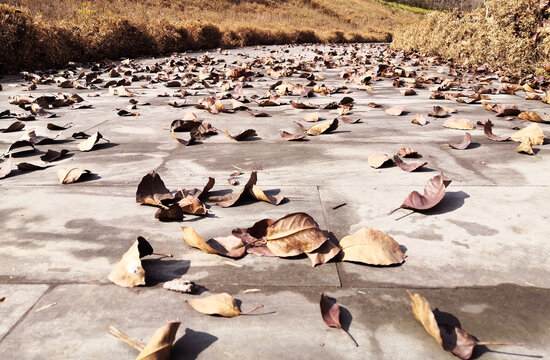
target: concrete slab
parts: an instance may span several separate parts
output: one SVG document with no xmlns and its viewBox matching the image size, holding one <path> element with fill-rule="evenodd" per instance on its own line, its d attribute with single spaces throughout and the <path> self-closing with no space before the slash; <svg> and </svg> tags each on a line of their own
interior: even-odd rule
<svg viewBox="0 0 550 360">
<path fill-rule="evenodd" d="M 0 298 L 5 298 L 0 303 L 0 342 L 9 332 L 45 293 L 49 287 L 48 285 L 38 285 L 16 284 L 12 285 L 4 284 L 0 284 Z"/>
</svg>

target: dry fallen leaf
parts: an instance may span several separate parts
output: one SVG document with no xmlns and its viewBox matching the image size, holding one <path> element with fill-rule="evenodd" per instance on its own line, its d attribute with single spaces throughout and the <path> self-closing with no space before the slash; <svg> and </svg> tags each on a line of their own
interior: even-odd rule
<svg viewBox="0 0 550 360">
<path fill-rule="evenodd" d="M 4 129 L 0 129 L 0 132 L 5 133 L 14 132 L 19 131 L 25 128 L 25 124 L 24 123 L 19 121 L 15 121 L 6 128 Z"/>
<path fill-rule="evenodd" d="M 543 132 L 541 128 L 538 124 L 532 124 L 518 131 L 511 136 L 511 140 L 518 142 L 523 142 L 528 139 L 529 139 L 532 145 L 542 145 L 544 141 L 544 136 Z"/>
<path fill-rule="evenodd" d="M 374 168 L 379 168 L 383 165 L 387 163 L 392 161 L 390 157 L 385 154 L 375 153 L 371 153 L 368 157 L 367 161 L 369 166 L 370 166 Z"/>
<path fill-rule="evenodd" d="M 400 207 L 390 212 L 389 215 L 401 208 L 415 210 L 427 210 L 433 208 L 442 200 L 445 195 L 445 188 L 449 185 L 451 181 L 443 176 L 443 173 L 440 174 L 430 179 L 424 189 L 424 194 L 422 195 L 416 191 L 411 192 Z"/>
<path fill-rule="evenodd" d="M 186 301 L 193 309 L 204 314 L 211 315 L 219 315 L 225 317 L 234 317 L 239 315 L 248 314 L 262 307 L 260 306 L 256 307 L 247 312 L 241 312 L 234 298 L 226 293 L 224 293 L 213 295 L 200 299 Z"/>
<path fill-rule="evenodd" d="M 530 111 L 532 112 L 522 112 L 517 116 L 521 119 L 530 121 L 535 122 L 539 122 L 539 123 L 543 122 L 547 122 L 548 121 L 544 121 L 537 113 Z"/>
<path fill-rule="evenodd" d="M 500 141 L 507 141 L 511 139 L 509 138 L 501 137 L 493 134 L 492 131 L 492 122 L 489 120 L 487 120 L 484 124 L 484 133 L 490 140 L 502 142 Z"/>
<path fill-rule="evenodd" d="M 305 213 L 293 213 L 282 218 L 267 227 L 266 235 L 267 247 L 275 256 L 284 257 L 296 256 L 306 252 L 311 252 L 320 247 L 327 239 L 326 234 L 320 229 L 318 225 L 312 217 Z"/>
<path fill-rule="evenodd" d="M 157 206 L 163 206 L 162 203 L 163 200 L 170 200 L 174 198 L 170 191 L 165 187 L 164 183 L 160 177 L 155 171 L 151 171 L 151 172 L 144 176 L 138 186 L 136 193 L 136 203 L 142 203 Z"/>
<path fill-rule="evenodd" d="M 427 164 L 427 162 L 419 163 L 405 163 L 398 155 L 394 155 L 393 160 L 395 164 L 403 170 L 407 172 L 411 172 L 423 167 Z"/>
<path fill-rule="evenodd" d="M 319 113 L 311 113 L 302 117 L 302 120 L 308 122 L 317 122 L 319 119 Z"/>
<path fill-rule="evenodd" d="M 337 245 L 328 238 L 320 247 L 310 252 L 306 253 L 312 264 L 312 268 L 319 264 L 325 264 L 339 254 L 341 250 L 340 246 Z"/>
<path fill-rule="evenodd" d="M 411 122 L 412 123 L 423 126 L 424 124 L 425 126 L 427 122 L 423 114 L 417 113 L 416 116 Z"/>
<path fill-rule="evenodd" d="M 99 140 L 103 138 L 103 136 L 98 132 L 96 132 L 93 134 L 85 140 L 83 142 L 79 143 L 78 148 L 83 152 L 90 151 Z"/>
<path fill-rule="evenodd" d="M 240 238 L 232 235 L 227 237 L 221 237 L 207 240 L 206 242 L 192 227 L 182 227 L 183 233 L 183 240 L 188 245 L 199 249 L 210 254 L 216 254 L 233 258 L 239 258 L 245 255 L 246 251 L 245 245 Z"/>
<path fill-rule="evenodd" d="M 516 152 L 521 153 L 525 153 L 531 155 L 535 155 L 532 146 L 530 139 L 524 139 L 526 140 L 522 141 L 516 149 Z"/>
<path fill-rule="evenodd" d="M 180 325 L 180 322 L 169 322 L 155 332 L 143 350 L 141 351 L 136 360 L 170 360 L 170 355 L 177 331 Z"/>
<path fill-rule="evenodd" d="M 225 134 L 230 138 L 236 141 L 241 141 L 246 140 L 253 137 L 257 136 L 257 134 L 255 130 L 253 129 L 247 129 L 234 136 L 233 136 L 227 131 L 225 131 Z"/>
<path fill-rule="evenodd" d="M 357 342 L 353 338 L 346 330 L 342 328 L 340 321 L 340 306 L 336 303 L 335 299 L 329 297 L 321 293 L 320 306 L 321 314 L 324 322 L 327 326 L 335 328 L 342 330 L 351 341 L 357 346 L 358 346 Z"/>
<path fill-rule="evenodd" d="M 4 178 L 10 174 L 12 170 L 14 162 L 14 158 L 10 155 L 8 159 L 2 163 L 1 162 L 0 173 L 0 179 Z"/>
<path fill-rule="evenodd" d="M 423 326 L 428 333 L 442 346 L 443 343 L 438 325 L 434 315 L 426 299 L 422 296 L 418 294 L 414 294 L 407 290 L 407 292 L 412 302 L 411 305 L 412 312 L 414 316 Z"/>
<path fill-rule="evenodd" d="M 60 181 L 60 183 L 65 184 L 70 184 L 78 181 L 81 177 L 86 176 L 91 174 L 90 170 L 85 169 L 81 168 L 62 168 L 58 170 L 57 175 Z"/>
<path fill-rule="evenodd" d="M 324 133 L 328 133 L 333 131 L 337 129 L 339 125 L 339 123 L 338 119 L 335 119 L 331 121 L 325 121 L 308 128 L 303 126 L 297 122 L 294 122 L 301 127 L 303 131 L 305 131 L 308 135 L 312 136 L 316 136 Z"/>
<path fill-rule="evenodd" d="M 301 141 L 306 140 L 305 137 L 305 133 L 299 134 L 293 134 L 285 131 L 281 131 L 280 134 L 281 138 L 288 141 Z"/>
<path fill-rule="evenodd" d="M 365 227 L 352 234 L 345 237 L 340 241 L 340 246 L 342 247 L 343 261 L 349 261 L 360 262 L 371 265 L 386 265 L 399 264 L 403 262 L 406 256 L 401 249 L 400 245 L 389 235 L 379 230 Z"/>
<path fill-rule="evenodd" d="M 400 90 L 401 94 L 405 96 L 410 96 L 418 94 L 412 89 L 402 89 L 404 90 Z"/>
<path fill-rule="evenodd" d="M 407 148 L 403 147 L 398 151 L 397 155 L 405 157 L 417 157 L 418 155 L 417 151 L 411 148 Z"/>
<path fill-rule="evenodd" d="M 446 120 L 443 125 L 444 127 L 461 130 L 470 130 L 474 129 L 474 127 L 472 123 L 467 119 L 462 119 L 452 118 L 447 120 Z"/>
<path fill-rule="evenodd" d="M 108 279 L 117 285 L 124 287 L 134 287 L 138 285 L 145 285 L 145 271 L 141 264 L 141 258 L 153 254 L 153 248 L 145 238 L 139 236 L 137 239 L 129 249 L 122 257 L 115 267 L 108 276 Z"/>
<path fill-rule="evenodd" d="M 396 107 L 392 107 L 385 110 L 385 113 L 392 116 L 399 116 L 403 113 L 404 109 L 404 106 L 394 106 Z"/>
<path fill-rule="evenodd" d="M 254 171 L 245 185 L 239 192 L 233 193 L 233 192 L 226 195 L 218 196 L 213 196 L 209 197 L 208 202 L 212 202 L 217 205 L 223 207 L 229 207 L 237 203 L 238 201 L 251 197 L 257 200 L 265 201 L 274 205 L 278 205 L 284 200 L 284 196 L 280 195 L 273 196 L 264 193 L 260 188 L 256 186 L 257 178 L 257 173 L 258 172 Z"/>
<path fill-rule="evenodd" d="M 449 146 L 450 147 L 457 150 L 464 150 L 468 148 L 468 147 L 471 143 L 471 136 L 469 132 L 465 133 L 465 136 L 461 143 L 450 143 L 448 144 Z"/>
</svg>

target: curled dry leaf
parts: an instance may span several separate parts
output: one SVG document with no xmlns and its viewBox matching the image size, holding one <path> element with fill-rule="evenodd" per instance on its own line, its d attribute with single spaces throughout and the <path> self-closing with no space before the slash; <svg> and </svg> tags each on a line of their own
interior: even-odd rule
<svg viewBox="0 0 550 360">
<path fill-rule="evenodd" d="M 374 168 L 380 168 L 380 167 L 388 162 L 391 162 L 391 158 L 385 154 L 375 153 L 368 155 L 368 165 Z"/>
<path fill-rule="evenodd" d="M 279 205 L 284 199 L 284 196 L 281 195 L 273 196 L 265 194 L 260 188 L 256 186 L 257 178 L 257 173 L 258 172 L 254 171 L 245 185 L 238 193 L 231 193 L 226 195 L 220 196 L 214 196 L 209 198 L 208 201 L 214 203 L 219 206 L 224 207 L 229 207 L 235 204 L 239 201 L 251 196 L 252 197 L 258 200 L 267 202 L 275 205 Z"/>
<path fill-rule="evenodd" d="M 347 117 L 341 116 L 337 118 L 339 119 L 337 120 L 344 122 L 342 123 L 350 124 L 357 123 L 361 122 L 361 119 L 352 119 Z"/>
<path fill-rule="evenodd" d="M 395 164 L 403 170 L 407 172 L 411 172 L 416 170 L 426 165 L 427 163 L 428 162 L 418 163 L 410 163 L 408 164 L 404 162 L 403 161 L 398 155 L 394 155 L 393 160 Z"/>
<path fill-rule="evenodd" d="M 445 108 L 441 106 L 434 106 L 432 111 L 427 115 L 429 116 L 438 118 L 441 117 L 445 117 L 449 115 L 449 114 Z"/>
<path fill-rule="evenodd" d="M 4 129 L 0 129 L 0 132 L 5 133 L 7 133 L 19 131 L 25 128 L 25 124 L 24 123 L 19 121 L 15 121 L 6 128 Z"/>
<path fill-rule="evenodd" d="M 492 111 L 496 112 L 496 116 L 500 117 L 505 116 L 516 116 L 520 114 L 521 110 L 518 109 L 516 105 L 497 105 L 492 107 Z"/>
<path fill-rule="evenodd" d="M 195 144 L 196 142 L 202 138 L 200 133 L 197 131 L 191 131 L 190 134 L 189 140 L 185 140 L 177 137 L 175 133 L 173 127 L 171 130 L 172 137 L 181 144 L 185 146 L 189 146 Z"/>
<path fill-rule="evenodd" d="M 416 116 L 411 122 L 412 123 L 423 126 L 426 125 L 427 122 L 426 119 L 423 114 L 417 113 Z"/>
<path fill-rule="evenodd" d="M 201 124 L 201 122 L 197 120 L 191 119 L 193 120 L 187 120 L 183 119 L 185 120 L 176 120 L 172 121 L 171 126 L 171 131 L 174 132 L 186 132 L 196 130 Z"/>
<path fill-rule="evenodd" d="M 90 136 L 85 140 L 78 145 L 79 150 L 83 152 L 90 151 L 99 140 L 103 138 L 103 136 L 98 132 L 96 132 Z"/>
<path fill-rule="evenodd" d="M 257 136 L 257 134 L 255 130 L 253 129 L 247 129 L 234 136 L 233 136 L 227 131 L 225 131 L 225 134 L 230 138 L 236 141 L 241 141 L 246 140 L 255 136 Z"/>
<path fill-rule="evenodd" d="M 87 176 L 91 174 L 90 170 L 85 169 L 81 168 L 62 168 L 58 170 L 57 175 L 60 181 L 60 183 L 65 184 L 70 184 L 76 182 L 82 178 L 82 177 Z"/>
<path fill-rule="evenodd" d="M 230 295 L 226 293 L 219 294 L 213 295 L 200 299 L 186 301 L 193 309 L 201 313 L 209 315 L 219 315 L 225 317 L 234 317 L 239 315 L 251 313 L 261 307 L 256 307 L 245 313 L 241 312 L 234 298 Z"/>
<path fill-rule="evenodd" d="M 516 149 L 516 152 L 521 153 L 525 153 L 531 155 L 535 155 L 532 146 L 530 139 L 524 139 L 526 140 L 522 141 Z"/>
<path fill-rule="evenodd" d="M 407 292 L 411 300 L 411 309 L 414 316 L 416 320 L 420 322 L 428 333 L 437 341 L 439 345 L 443 346 L 443 343 L 438 325 L 434 315 L 426 299 L 422 296 L 418 294 L 414 294 L 407 290 Z"/>
<path fill-rule="evenodd" d="M 205 241 L 192 227 L 182 227 L 183 235 L 183 239 L 186 244 L 192 247 L 198 248 L 204 252 L 211 254 L 216 254 L 233 258 L 239 258 L 245 255 L 246 251 L 245 245 L 240 238 L 232 235 L 225 237 L 219 237 Z"/>
<path fill-rule="evenodd" d="M 390 212 L 390 215 L 398 209 L 402 208 L 414 210 L 427 210 L 433 208 L 442 200 L 445 195 L 445 189 L 450 183 L 452 181 L 443 176 L 443 173 L 440 174 L 430 179 L 424 189 L 424 194 L 422 195 L 416 191 L 411 192 L 400 207 Z"/>
<path fill-rule="evenodd" d="M 170 355 L 177 331 L 180 325 L 180 322 L 170 322 L 157 330 L 135 360 L 170 360 Z"/>
<path fill-rule="evenodd" d="M 448 144 L 449 146 L 450 147 L 457 150 L 464 150 L 468 148 L 468 147 L 471 143 L 471 137 L 470 133 L 466 133 L 464 138 L 461 143 L 450 143 Z"/>
<path fill-rule="evenodd" d="M 10 155 L 8 159 L 2 163 L 1 162 L 0 173 L 0 179 L 7 177 L 11 172 L 13 167 L 14 161 L 13 157 Z"/>
<path fill-rule="evenodd" d="M 293 100 L 291 100 L 290 103 L 291 104 L 293 108 L 302 109 L 315 109 L 319 107 L 319 106 L 308 102 L 304 102 L 302 103 L 296 102 Z"/>
<path fill-rule="evenodd" d="M 521 119 L 530 121 L 535 122 L 540 122 L 538 123 L 545 122 L 549 122 L 544 120 L 536 113 L 531 111 L 532 112 L 522 112 L 517 116 Z"/>
<path fill-rule="evenodd" d="M 338 119 L 335 119 L 331 121 L 326 121 L 315 125 L 309 128 L 304 128 L 304 127 L 300 125 L 301 128 L 306 131 L 307 135 L 314 136 L 316 136 L 322 134 L 331 132 L 337 129 L 339 125 L 339 123 Z"/>
<path fill-rule="evenodd" d="M 402 104 L 401 106 L 397 106 L 389 108 L 385 110 L 385 113 L 391 116 L 399 116 L 403 113 L 404 109 L 404 107 Z"/>
<path fill-rule="evenodd" d="M 124 287 L 134 287 L 138 285 L 145 285 L 145 271 L 141 264 L 141 258 L 153 254 L 153 249 L 149 242 L 143 237 L 139 236 L 126 253 L 122 257 L 115 267 L 108 276 L 108 279 L 117 285 Z"/>
<path fill-rule="evenodd" d="M 357 342 L 353 338 L 348 332 L 343 329 L 340 320 L 340 306 L 336 303 L 335 299 L 329 297 L 321 293 L 320 306 L 321 314 L 324 322 L 327 326 L 335 328 L 342 330 L 355 345 L 358 346 Z"/>
<path fill-rule="evenodd" d="M 281 138 L 287 141 L 297 141 L 306 140 L 305 137 L 305 133 L 299 134 L 293 134 L 285 131 L 281 131 L 280 134 Z"/>
<path fill-rule="evenodd" d="M 267 247 L 271 252 L 277 256 L 283 257 L 296 256 L 306 252 L 312 252 L 321 246 L 327 239 L 326 234 L 320 229 L 318 225 L 312 217 L 305 213 L 293 213 L 282 218 L 267 227 L 266 233 Z"/>
<path fill-rule="evenodd" d="M 68 128 L 72 127 L 72 123 L 69 123 L 62 126 L 51 123 L 48 123 L 47 126 L 48 129 L 54 131 L 60 131 L 70 129 Z"/>
<path fill-rule="evenodd" d="M 446 120 L 443 125 L 444 127 L 461 130 L 470 130 L 474 129 L 474 127 L 472 123 L 467 119 L 462 119 L 452 118 L 447 120 Z"/>
<path fill-rule="evenodd" d="M 359 262 L 371 265 L 386 265 L 399 264 L 403 262 L 406 256 L 401 249 L 400 245 L 389 235 L 379 230 L 365 227 L 352 234 L 345 237 L 340 241 L 340 246 L 342 247 L 343 261 L 350 261 Z"/>
<path fill-rule="evenodd" d="M 511 139 L 507 137 L 505 137 L 507 138 L 495 135 L 492 132 L 492 122 L 489 120 L 487 120 L 484 124 L 484 133 L 488 139 L 495 141 L 507 141 Z"/>
<path fill-rule="evenodd" d="M 163 206 L 162 203 L 163 200 L 170 200 L 174 198 L 174 197 L 166 187 L 160 176 L 155 171 L 151 171 L 151 172 L 144 176 L 138 186 L 136 193 L 136 203 L 142 203 L 157 206 Z"/>
<path fill-rule="evenodd" d="M 532 124 L 518 131 L 511 136 L 511 140 L 518 142 L 525 142 L 528 138 L 532 145 L 542 145 L 544 141 L 544 134 L 541 128 L 538 124 Z"/>
</svg>

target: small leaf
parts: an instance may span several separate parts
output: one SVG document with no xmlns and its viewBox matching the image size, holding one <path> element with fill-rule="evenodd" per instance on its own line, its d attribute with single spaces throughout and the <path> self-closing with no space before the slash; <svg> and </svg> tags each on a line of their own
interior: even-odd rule
<svg viewBox="0 0 550 360">
<path fill-rule="evenodd" d="M 192 227 L 182 227 L 183 233 L 183 239 L 186 244 L 192 247 L 198 248 L 204 252 L 211 254 L 216 254 L 233 258 L 239 258 L 245 255 L 246 249 L 241 239 L 235 236 L 221 237 L 212 239 L 205 241 Z"/>
<path fill-rule="evenodd" d="M 484 133 L 490 140 L 502 142 L 500 141 L 507 141 L 511 139 L 509 138 L 501 137 L 493 134 L 492 131 L 492 122 L 489 120 L 487 120 L 484 124 Z"/>
<path fill-rule="evenodd" d="M 145 285 L 145 271 L 141 264 L 141 258 L 153 254 L 153 249 L 149 242 L 143 237 L 139 236 L 137 239 L 129 249 L 122 257 L 115 267 L 108 276 L 108 279 L 117 285 L 124 287 L 134 287 L 138 285 Z"/>
<path fill-rule="evenodd" d="M 474 129 L 474 127 L 472 123 L 467 119 L 460 119 L 452 118 L 447 120 L 446 120 L 443 125 L 444 127 L 461 130 L 470 130 Z"/>
<path fill-rule="evenodd" d="M 516 152 L 521 153 L 525 153 L 531 155 L 535 155 L 534 150 L 533 152 L 532 145 L 530 139 L 525 139 L 527 140 L 522 141 L 516 149 Z"/>
<path fill-rule="evenodd" d="M 398 155 L 394 155 L 393 160 L 395 164 L 403 170 L 407 172 L 411 172 L 416 170 L 426 165 L 427 163 L 428 162 L 418 163 L 410 163 L 408 164 L 404 162 L 403 161 Z"/>
<path fill-rule="evenodd" d="M 0 179 L 7 177 L 11 172 L 13 167 L 14 162 L 14 158 L 10 155 L 8 159 L 2 163 L 1 162 L 0 173 Z"/>
<path fill-rule="evenodd" d="M 25 128 L 25 124 L 24 123 L 19 121 L 15 121 L 6 128 L 4 129 L 0 129 L 0 132 L 5 133 L 7 133 L 19 131 Z"/>
<path fill-rule="evenodd" d="M 391 162 L 391 158 L 385 154 L 375 153 L 371 153 L 368 157 L 367 161 L 369 166 L 373 167 L 374 168 L 379 168 L 385 164 L 389 162 Z"/>
<path fill-rule="evenodd" d="M 402 106 L 397 106 L 389 108 L 385 110 L 385 113 L 391 116 L 399 116 L 403 113 L 404 109 L 404 106 L 400 105 Z"/>
<path fill-rule="evenodd" d="M 320 306 L 321 314 L 324 322 L 327 326 L 335 328 L 342 330 L 353 343 L 358 346 L 357 342 L 353 338 L 348 332 L 343 329 L 340 320 L 340 306 L 336 302 L 336 300 L 325 295 L 321 293 Z"/>
<path fill-rule="evenodd" d="M 103 136 L 98 132 L 96 132 L 79 144 L 78 147 L 82 152 L 90 151 L 99 140 L 103 138 Z"/>
<path fill-rule="evenodd" d="M 422 195 L 416 191 L 411 192 L 400 207 L 390 212 L 390 214 L 398 209 L 402 208 L 414 210 L 427 210 L 433 208 L 442 200 L 445 195 L 445 188 L 449 185 L 451 181 L 443 176 L 443 173 L 440 174 L 430 179 L 424 189 L 424 194 Z"/>
<path fill-rule="evenodd" d="M 234 136 L 233 136 L 227 131 L 225 131 L 225 134 L 230 138 L 236 141 L 242 141 L 258 135 L 254 129 L 247 129 Z"/>
<path fill-rule="evenodd" d="M 549 122 L 544 120 L 536 113 L 531 111 L 532 112 L 521 112 L 518 116 L 520 119 L 527 120 L 529 121 L 542 123 Z"/>
<path fill-rule="evenodd" d="M 412 123 L 423 126 L 426 125 L 427 122 L 425 116 L 419 113 L 417 113 L 416 116 L 411 122 Z"/>
<path fill-rule="evenodd" d="M 80 177 L 86 176 L 91 174 L 90 170 L 85 169 L 81 168 L 61 168 L 57 173 L 59 179 L 61 184 L 70 184 L 76 182 L 82 178 Z"/>
<path fill-rule="evenodd" d="M 411 306 L 412 312 L 414 316 L 423 326 L 428 333 L 442 346 L 443 342 L 441 337 L 440 330 L 434 315 L 427 300 L 422 296 L 418 294 L 414 294 L 407 290 L 407 292 L 411 300 Z"/>
<path fill-rule="evenodd" d="M 458 150 L 464 150 L 468 148 L 468 147 L 471 143 L 471 137 L 470 133 L 466 132 L 465 136 L 461 143 L 449 143 L 448 145 L 452 148 Z"/>
<path fill-rule="evenodd" d="M 235 300 L 229 294 L 225 293 L 220 293 L 222 294 L 213 295 L 200 299 L 186 301 L 193 309 L 204 314 L 211 315 L 218 315 L 226 317 L 233 317 L 244 314 L 239 308 Z M 246 313 L 250 313 L 258 308 L 255 308 Z"/>
<path fill-rule="evenodd" d="M 338 119 L 333 119 L 335 120 L 322 122 L 311 127 L 306 130 L 307 135 L 314 136 L 316 136 L 322 134 L 331 132 L 337 129 L 339 125 L 339 123 Z"/>
</svg>

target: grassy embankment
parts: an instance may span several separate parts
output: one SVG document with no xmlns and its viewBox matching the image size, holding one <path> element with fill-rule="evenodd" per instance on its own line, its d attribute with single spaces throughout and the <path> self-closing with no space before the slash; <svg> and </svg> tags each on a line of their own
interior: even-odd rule
<svg viewBox="0 0 550 360">
<path fill-rule="evenodd" d="M 416 50 L 429 55 L 440 55 L 445 58 L 450 58 L 460 65 L 471 66 L 487 63 L 494 69 L 501 69 L 517 75 L 530 73 L 550 75 L 550 2 L 546 0 L 487 0 L 485 4 L 477 9 L 463 14 L 458 12 L 440 12 L 427 15 L 422 21 L 408 25 L 394 33 L 393 47 L 409 50 Z"/>
<path fill-rule="evenodd" d="M 165 54 L 169 52 L 248 45 L 323 42 L 390 41 L 392 32 L 398 23 L 409 22 L 420 15 L 373 0 L 215 0 L 209 1 L 187 0 L 121 0 L 117 1 L 101 0 L 90 1 L 64 0 L 49 2 L 34 0 L 3 0 L 0 5 L 0 71 L 7 71 L 64 66 L 69 61 L 91 61 L 101 59 Z"/>
</svg>

